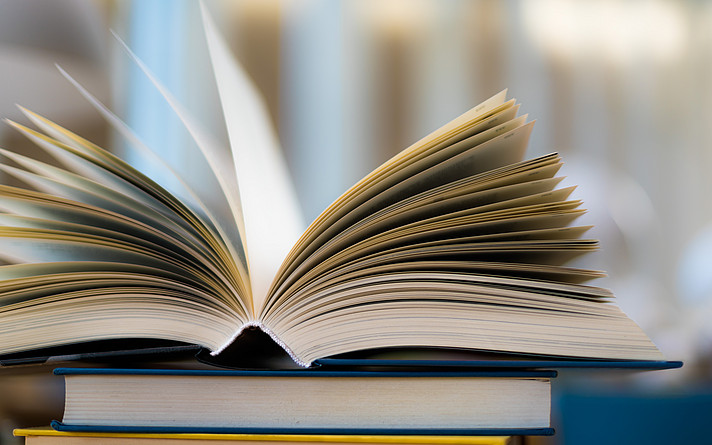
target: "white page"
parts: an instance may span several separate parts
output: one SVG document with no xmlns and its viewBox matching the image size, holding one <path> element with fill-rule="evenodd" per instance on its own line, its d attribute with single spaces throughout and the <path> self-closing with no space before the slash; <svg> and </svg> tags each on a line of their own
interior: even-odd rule
<svg viewBox="0 0 712 445">
<path fill-rule="evenodd" d="M 232 56 L 227 46 L 217 31 L 204 6 L 201 4 L 207 41 L 224 113 L 236 169 L 244 220 L 254 304 L 258 313 L 277 270 L 293 245 L 304 231 L 304 223 L 293 186 L 289 180 L 289 173 L 281 153 L 264 104 L 254 86 Z"/>
<path fill-rule="evenodd" d="M 178 198 L 192 210 L 197 209 L 200 215 L 207 215 L 210 220 L 216 220 L 205 204 L 181 175 L 169 166 L 164 158 L 159 157 L 153 150 L 144 144 L 128 125 L 110 110 L 64 70 L 58 66 L 59 71 L 104 118 L 118 135 L 122 136 L 128 144 L 125 149 L 131 151 L 133 155 L 142 158 L 141 162 L 151 164 L 149 171 L 160 171 L 159 178 L 170 178 L 172 180 L 160 185 L 172 194 Z M 66 144 L 73 146 L 71 138 L 67 138 L 64 132 L 53 127 L 50 123 L 39 120 L 37 115 L 26 113 L 29 118 L 49 135 Z M 189 180 L 193 179 L 191 175 L 185 175 L 185 179 Z"/>
<path fill-rule="evenodd" d="M 192 113 L 183 106 L 151 72 L 148 68 L 115 33 L 115 36 L 131 58 L 165 99 L 190 135 L 203 158 L 207 163 L 207 169 L 198 169 L 198 166 L 193 166 L 194 171 L 186 171 L 184 176 L 194 191 L 198 192 L 200 188 L 198 183 L 202 181 L 216 181 L 216 188 L 210 192 L 203 191 L 200 198 L 205 204 L 209 211 L 208 215 L 217 227 L 220 234 L 226 237 L 228 241 L 227 246 L 237 260 L 242 261 L 237 245 L 244 246 L 244 230 L 240 197 L 235 172 L 231 167 L 232 161 L 229 150 L 221 145 L 212 135 L 208 133 Z M 240 296 L 249 302 L 251 295 Z"/>
</svg>

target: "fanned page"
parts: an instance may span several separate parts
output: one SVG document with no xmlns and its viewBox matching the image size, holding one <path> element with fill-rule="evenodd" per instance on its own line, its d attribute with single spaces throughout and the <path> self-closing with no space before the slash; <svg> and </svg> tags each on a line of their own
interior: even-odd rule
<svg viewBox="0 0 712 445">
<path fill-rule="evenodd" d="M 354 226 L 375 213 L 403 200 L 474 173 L 479 173 L 519 161 L 523 157 L 532 124 L 525 124 L 526 117 L 521 117 L 491 128 L 480 126 L 482 132 L 450 145 L 443 145 L 442 149 L 427 156 L 404 163 L 401 168 L 395 168 L 374 185 L 363 189 L 349 198 L 349 191 L 324 213 L 329 213 L 334 206 L 341 206 L 341 212 L 324 219 L 318 219 L 312 226 L 315 233 L 303 250 L 292 259 L 293 264 L 286 266 L 285 271 L 290 275 L 275 290 L 275 294 L 278 298 L 304 271 L 324 261 L 347 245 L 343 244 L 334 246 L 334 238 L 344 238 L 343 231 L 354 232 Z M 398 159 L 394 159 L 385 164 L 394 166 Z M 319 222 L 327 226 L 322 229 L 318 228 Z M 486 123 L 492 125 L 495 118 Z M 351 243 L 357 240 L 350 238 Z"/>
<path fill-rule="evenodd" d="M 426 162 L 431 166 L 443 160 L 447 155 L 441 152 L 438 157 L 438 150 L 461 141 L 478 132 L 491 129 L 498 125 L 504 125 L 515 116 L 517 108 L 512 100 L 505 103 L 507 91 L 503 91 L 474 108 L 406 149 L 369 174 L 346 192 L 322 213 L 308 228 L 291 251 L 282 265 L 270 291 L 270 298 L 277 296 L 287 277 L 301 261 L 319 247 L 320 243 L 329 238 L 330 235 L 338 230 L 332 226 L 341 219 L 341 228 L 358 217 L 349 218 L 345 216 L 392 185 L 412 174 L 418 167 L 407 169 L 409 165 L 421 161 L 420 170 Z M 518 144 L 503 144 L 506 148 L 499 153 L 495 153 L 492 159 L 487 159 L 488 163 L 501 165 L 521 159 L 526 148 L 526 139 Z M 525 131 L 519 130 L 520 138 L 528 136 L 529 129 Z M 362 214 L 371 209 L 362 207 Z M 490 132 L 490 137 L 496 136 Z M 432 154 L 431 159 L 426 158 Z"/>
<path fill-rule="evenodd" d="M 110 153 L 38 115 L 24 110 L 28 117 L 44 134 L 15 123 L 11 124 L 55 159 L 52 166 L 5 150 L 2 154 L 18 167 L 3 163 L 2 170 L 35 190 L 4 186 L 0 191 L 0 206 L 3 210 L 0 240 L 4 260 L 16 263 L 37 263 L 37 267 L 21 264 L 2 267 L 35 275 L 16 282 L 3 282 L 1 297 L 3 353 L 73 343 L 114 338 L 155 338 L 177 340 L 218 350 L 255 317 L 237 182 L 229 146 L 220 143 L 155 79 L 148 69 L 125 47 L 129 55 L 183 123 L 189 141 L 188 148 L 197 151 L 189 170 L 177 163 L 170 164 L 155 156 L 136 134 L 65 72 L 59 68 L 127 143 L 128 150 L 152 166 L 150 170 L 163 180 L 159 183 Z M 68 325 L 66 313 L 74 314 Z M 24 291 L 15 289 L 26 283 Z"/>
<path fill-rule="evenodd" d="M 238 295 L 251 308 L 250 312 L 254 314 L 253 292 L 246 248 L 246 232 L 238 184 L 233 163 L 234 159 L 226 137 L 220 138 L 209 132 L 158 80 L 138 57 L 116 36 L 134 63 L 162 96 L 183 125 L 188 135 L 185 139 L 186 149 L 195 151 L 194 156 L 184 152 L 184 157 L 191 160 L 190 164 L 177 163 L 179 182 L 187 181 L 186 189 L 191 197 L 196 197 L 197 208 L 203 211 L 208 221 L 215 228 L 220 239 L 224 240 L 229 253 L 229 259 L 235 262 L 243 284 Z M 144 148 L 122 123 L 113 119 L 100 103 L 74 82 L 80 90 L 109 120 L 111 124 L 132 142 L 134 148 Z M 204 75 L 213 75 L 210 66 L 206 66 Z M 216 115 L 223 116 L 221 111 Z M 224 126 L 217 125 L 224 130 Z"/>
<path fill-rule="evenodd" d="M 500 93 L 391 159 L 345 193 L 310 226 L 282 265 L 262 315 L 264 326 L 289 350 L 296 362 L 307 365 L 317 358 L 353 351 L 387 347 L 432 346 L 560 356 L 620 359 L 662 359 L 658 350 L 636 324 L 611 302 L 611 292 L 582 284 L 603 275 L 599 272 L 566 267 L 565 262 L 598 248 L 598 241 L 582 238 L 590 227 L 571 225 L 583 212 L 580 201 L 567 199 L 574 187 L 558 189 L 561 160 L 556 154 L 523 161 L 532 124 L 516 115 L 519 107 Z"/>
<path fill-rule="evenodd" d="M 212 21 L 201 3 L 206 36 L 230 140 L 242 203 L 242 214 L 244 219 L 254 306 L 258 312 L 263 306 L 269 287 L 281 263 L 304 229 L 304 222 L 293 185 L 289 180 L 290 176 L 275 135 L 264 103 L 249 79 L 230 53 Z"/>
<path fill-rule="evenodd" d="M 109 338 L 163 338 L 201 344 L 216 350 L 249 318 L 249 307 L 235 297 L 239 291 L 238 275 L 227 257 L 227 251 L 209 224 L 180 202 L 169 192 L 117 158 L 73 134 L 62 130 L 68 145 L 15 124 L 17 128 L 51 154 L 63 153 L 64 169 L 7 152 L 3 154 L 24 168 L 17 168 L 3 164 L 2 169 L 37 190 L 0 186 L 0 207 L 4 211 L 0 233 L 0 252 L 5 259 L 19 264 L 0 267 L 0 275 L 8 276 L 0 285 L 3 353 Z M 54 125 L 33 114 L 32 119 L 46 126 Z"/>
<path fill-rule="evenodd" d="M 185 128 L 187 150 L 194 150 L 196 154 L 185 153 L 191 163 L 181 162 L 182 157 L 160 158 L 121 120 L 62 69 L 58 67 L 61 72 L 98 111 L 104 116 L 115 131 L 125 142 L 124 150 L 136 159 L 140 159 L 143 167 L 163 179 L 160 185 L 130 166 L 128 176 L 141 175 L 153 194 L 157 193 L 184 208 L 178 214 L 178 218 L 196 222 L 201 229 L 202 236 L 206 238 L 229 270 L 230 279 L 237 281 L 235 295 L 247 306 L 249 319 L 254 317 L 254 311 L 246 250 L 245 232 L 238 189 L 231 152 L 226 142 L 221 145 L 218 138 L 208 132 L 167 90 L 121 40 L 116 36 L 133 62 L 145 75 L 145 81 L 153 85 L 157 93 L 163 97 Z M 29 119 L 50 136 L 62 143 L 71 145 L 90 156 L 111 156 L 49 121 L 26 110 Z M 55 157 L 77 169 L 80 174 L 106 182 L 110 182 L 111 186 L 126 193 L 131 193 L 112 177 L 112 173 L 107 174 L 97 169 L 83 167 L 76 157 L 62 150 L 54 148 L 45 141 L 44 146 L 49 148 Z M 176 218 L 173 213 L 165 213 L 170 218 Z"/>
</svg>

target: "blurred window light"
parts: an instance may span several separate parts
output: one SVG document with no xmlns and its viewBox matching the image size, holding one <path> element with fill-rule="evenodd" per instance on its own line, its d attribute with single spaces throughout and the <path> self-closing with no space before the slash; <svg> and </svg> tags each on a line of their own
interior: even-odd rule
<svg viewBox="0 0 712 445">
<path fill-rule="evenodd" d="M 658 225 L 659 218 L 652 200 L 646 190 L 630 175 L 621 174 L 614 178 L 614 183 L 610 189 L 612 191 L 607 198 L 610 212 L 612 218 L 624 237 L 628 242 L 649 243 L 651 238 L 655 239 L 661 236 L 660 229 Z"/>
<path fill-rule="evenodd" d="M 423 0 L 368 0 L 360 3 L 365 19 L 369 21 L 377 31 L 379 31 L 394 38 L 407 38 L 411 37 L 420 30 L 426 27 L 435 13 L 434 2 Z"/>
<path fill-rule="evenodd" d="M 712 305 L 712 225 L 708 225 L 693 237 L 685 247 L 681 255 L 677 272 L 677 280 L 678 292 L 685 304 L 692 307 L 698 307 L 705 304 Z"/>
<path fill-rule="evenodd" d="M 522 3 L 521 11 L 524 28 L 536 46 L 555 57 L 563 59 L 585 58 L 595 56 L 617 65 L 623 66 L 643 58 L 660 63 L 670 62 L 680 56 L 689 39 L 683 5 L 667 0 L 642 0 L 630 1 L 608 0 L 591 1 L 555 0 L 527 0 Z"/>
<path fill-rule="evenodd" d="M 341 22 L 343 15 L 343 5 L 329 0 L 311 0 L 290 4 L 285 10 L 285 21 L 283 40 L 282 69 L 282 113 L 290 118 L 282 122 L 282 138 L 287 141 L 290 152 L 290 160 L 297 180 L 296 185 L 306 219 L 314 218 L 335 199 L 343 188 L 344 166 L 343 154 L 339 149 L 343 142 L 343 127 L 344 123 L 342 85 L 340 81 L 344 74 L 343 36 L 341 32 Z M 320 166 L 319 172 L 315 170 L 314 166 Z"/>
<path fill-rule="evenodd" d="M 57 0 L 50 2 L 39 0 L 0 0 L 0 70 L 3 74 L 0 86 L 0 117 L 22 122 L 26 119 L 14 104 L 18 104 L 56 120 L 60 115 L 63 125 L 84 126 L 95 118 L 94 110 L 70 85 L 54 66 L 58 64 L 104 101 L 110 92 L 105 69 L 107 62 L 106 40 L 105 5 L 89 0 Z M 0 125 L 0 136 L 10 129 L 7 125 Z"/>
<path fill-rule="evenodd" d="M 171 92 L 179 97 L 184 93 L 185 81 L 184 69 L 187 65 L 187 56 L 181 49 L 182 38 L 188 17 L 188 8 L 186 1 L 144 0 L 131 2 L 128 15 L 129 33 L 129 45 L 137 56 L 150 67 L 153 73 Z M 172 113 L 170 108 L 163 98 L 155 92 L 155 88 L 138 68 L 127 61 L 126 67 L 128 81 L 126 102 L 126 122 L 139 136 L 145 143 L 163 157 L 175 156 L 175 148 L 181 145 L 181 135 L 176 129 L 179 125 L 177 119 L 171 120 Z M 140 163 L 140 159 L 132 159 L 129 153 L 129 162 Z"/>
<path fill-rule="evenodd" d="M 99 63 L 103 62 L 105 58 L 104 25 L 102 4 L 89 0 L 57 0 L 50 2 L 39 0 L 1 0 L 0 5 L 0 46 L 12 45 L 27 50 L 41 51 L 52 54 L 65 54 Z"/>
</svg>

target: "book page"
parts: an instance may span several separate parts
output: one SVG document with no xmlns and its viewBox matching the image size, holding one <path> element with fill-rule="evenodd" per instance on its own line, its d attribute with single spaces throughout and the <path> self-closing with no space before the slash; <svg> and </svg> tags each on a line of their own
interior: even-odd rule
<svg viewBox="0 0 712 445">
<path fill-rule="evenodd" d="M 573 188 L 551 192 L 560 179 L 552 179 L 527 182 L 466 193 L 461 190 L 450 198 L 437 194 L 428 197 L 427 201 L 412 198 L 402 204 L 398 203 L 388 207 L 358 222 L 327 242 L 295 269 L 294 276 L 299 276 L 303 273 L 315 272 L 317 265 L 322 268 L 339 266 L 335 259 L 361 245 L 369 239 L 381 240 L 380 236 L 387 236 L 397 238 L 403 235 L 409 226 L 424 228 L 425 222 L 431 222 L 458 217 L 462 214 L 474 215 L 502 208 L 506 209 L 513 207 L 533 204 L 540 201 L 547 202 L 565 198 L 570 194 Z M 292 286 L 297 288 L 303 280 L 298 278 Z"/>
<path fill-rule="evenodd" d="M 22 166 L 25 170 L 12 167 L 6 164 L 0 164 L 0 170 L 22 181 L 37 190 L 56 196 L 87 204 L 125 216 L 186 240 L 190 240 L 192 244 L 206 252 L 212 252 L 206 245 L 203 237 L 198 230 L 154 197 L 146 194 L 113 176 L 106 174 L 102 175 L 102 182 L 94 181 L 59 168 L 0 148 L 0 154 Z"/>
<path fill-rule="evenodd" d="M 244 242 L 240 241 L 240 229 L 234 234 L 231 225 L 225 226 L 225 220 L 231 221 L 222 211 L 217 215 L 213 215 L 211 209 L 216 206 L 204 203 L 201 198 L 192 188 L 198 180 L 202 183 L 214 185 L 211 173 L 206 179 L 203 174 L 198 174 L 200 168 L 192 161 L 189 172 L 182 170 L 177 171 L 142 142 L 129 126 L 120 119 L 67 73 L 59 67 L 61 72 L 105 119 L 111 126 L 129 144 L 124 148 L 147 165 L 150 172 L 159 172 L 159 176 L 165 180 L 165 189 L 188 208 L 194 211 L 202 224 L 216 231 L 216 236 L 210 235 L 210 237 L 220 241 L 226 250 L 230 251 L 235 261 L 241 281 L 248 283 L 247 262 L 243 246 Z M 54 154 L 61 156 L 64 161 L 72 165 L 74 171 L 78 171 L 88 178 L 96 178 L 98 182 L 107 184 L 124 194 L 142 202 L 150 201 L 149 205 L 160 210 L 164 206 L 149 195 L 134 188 L 112 176 L 74 158 L 58 153 L 55 149 Z M 25 114 L 42 129 L 59 140 L 82 149 L 82 141 L 64 129 L 25 109 Z M 172 211 L 162 213 L 167 217 L 172 219 L 178 224 L 186 224 L 186 218 L 181 218 Z M 153 180 L 146 177 L 144 180 L 150 188 L 157 188 L 152 184 Z M 123 167 L 131 172 L 134 168 L 126 163 Z M 70 180 L 66 177 L 62 177 L 61 181 Z M 92 155 L 93 149 L 86 153 Z M 34 168 L 39 165 L 35 161 Z M 247 295 L 246 291 L 240 294 Z M 226 244 L 221 242 L 227 240 Z M 46 172 L 46 167 L 42 169 Z"/>
<path fill-rule="evenodd" d="M 447 183 L 459 180 L 465 177 L 518 162 L 523 158 L 531 128 L 533 123 L 523 124 L 525 120 L 524 116 L 464 140 L 451 146 L 444 148 L 439 152 L 407 165 L 381 181 L 381 186 L 384 190 L 352 209 L 336 221 L 329 219 L 329 225 L 296 257 L 294 263 L 284 271 L 289 274 L 273 292 L 278 299 L 281 292 L 298 278 L 301 272 L 309 269 L 311 265 L 323 261 L 328 255 L 315 255 L 319 248 L 342 231 L 372 214 L 394 203 Z"/>
<path fill-rule="evenodd" d="M 505 124 L 513 120 L 518 108 L 513 100 L 506 102 L 506 90 L 489 99 L 407 148 L 372 172 L 342 195 L 312 223 L 293 248 L 280 268 L 277 276 L 270 289 L 270 298 L 282 288 L 287 277 L 301 261 L 315 250 L 332 235 L 339 232 L 334 223 L 360 205 L 412 174 L 414 170 L 404 171 L 410 166 L 420 161 L 427 162 L 427 158 L 431 158 L 430 166 L 448 157 L 438 152 L 448 147 L 463 149 L 472 145 L 463 141 L 474 136 L 477 145 L 477 134 L 483 134 L 494 127 Z M 512 158 L 506 157 L 513 151 L 506 151 L 494 157 L 493 161 L 508 159 L 513 162 Z M 497 133 L 491 132 L 489 137 L 496 137 Z M 342 229 L 347 223 L 339 225 Z M 465 146 L 458 145 L 460 141 Z"/>
<path fill-rule="evenodd" d="M 213 225 L 213 221 L 194 212 L 169 192 L 131 166 L 112 154 L 45 119 L 35 114 L 27 113 L 38 125 L 49 130 L 54 134 L 59 134 L 69 145 L 60 143 L 49 137 L 15 123 L 10 123 L 52 156 L 59 159 L 82 177 L 88 178 L 124 194 L 129 198 L 133 197 L 141 201 L 160 204 L 155 208 L 168 210 L 169 217 L 163 217 L 171 222 L 182 221 L 177 223 L 208 245 L 207 250 L 212 250 L 217 256 L 215 263 L 225 267 L 227 281 L 235 284 L 234 298 L 245 293 L 244 274 L 239 272 L 240 263 L 234 261 L 235 256 L 228 253 L 229 247 L 224 244 L 223 239 L 216 231 L 221 230 Z M 68 185 L 54 184 L 48 187 L 54 191 L 68 191 Z M 21 163 L 36 169 L 40 164 L 25 160 Z M 75 199 L 82 192 L 75 190 L 69 194 Z M 42 182 L 46 187 L 50 183 L 34 177 L 34 183 Z M 22 160 L 18 155 L 13 155 L 14 160 Z M 60 175 L 61 179 L 68 179 L 66 175 Z M 25 179 L 31 178 L 27 174 L 23 174 Z M 59 170 L 52 170 L 56 175 Z M 249 305 L 249 299 L 244 303 Z"/>
<path fill-rule="evenodd" d="M 167 234 L 155 229 L 90 206 L 79 206 L 72 202 L 34 192 L 27 192 L 3 185 L 0 189 L 0 208 L 14 213 L 0 213 L 1 237 L 14 238 L 0 241 L 15 248 L 11 250 L 0 252 L 1 256 L 11 261 L 20 262 L 95 261 L 106 263 L 117 263 L 114 269 L 120 269 L 122 264 L 159 268 L 179 274 L 192 281 L 196 287 L 207 288 L 238 307 L 240 301 L 230 298 L 235 290 L 230 288 L 222 270 L 200 252 L 177 238 L 171 238 Z M 247 310 L 243 305 L 241 309 L 243 320 L 247 315 Z"/>
<path fill-rule="evenodd" d="M 184 274 L 177 274 L 164 269 L 126 263 L 64 261 L 44 263 L 26 263 L 0 266 L 0 301 L 3 306 L 25 303 L 29 306 L 39 302 L 33 300 L 54 296 L 58 301 L 62 299 L 61 295 L 80 290 L 95 290 L 98 294 L 103 289 L 121 286 L 131 287 L 135 289 L 152 289 L 154 293 L 161 288 L 194 293 L 208 301 L 216 301 L 205 292 L 205 288 L 195 287 Z"/>
<path fill-rule="evenodd" d="M 553 286 L 533 281 L 450 272 L 434 272 L 410 273 L 381 273 L 377 279 L 367 276 L 326 288 L 312 299 L 270 323 L 275 332 L 290 345 L 295 356 L 303 362 L 352 350 L 399 346 L 433 346 L 531 353 L 555 356 L 614 358 L 648 360 L 662 360 L 662 355 L 642 331 L 617 307 L 606 302 L 613 295 L 605 289 L 563 283 Z"/>
<path fill-rule="evenodd" d="M 440 150 L 493 127 L 507 122 L 515 118 L 518 107 L 513 99 L 505 103 L 506 91 L 503 91 L 448 123 L 399 153 L 384 163 L 344 193 L 311 224 L 295 249 L 320 233 L 320 227 L 326 219 L 338 217 L 344 207 L 358 205 L 351 203 L 355 200 L 362 202 L 384 188 L 378 187 L 376 193 L 369 190 L 378 186 L 383 179 L 400 170 L 405 166 L 436 153 Z"/>
<path fill-rule="evenodd" d="M 233 333 L 241 318 L 229 301 L 216 298 L 212 289 L 198 285 L 183 271 L 170 271 L 163 267 L 154 267 L 123 262 L 79 261 L 62 261 L 58 262 L 0 266 L 0 303 L 3 308 L 3 348 L 5 353 L 65 344 L 117 338 L 157 338 L 201 345 L 206 348 L 216 349 Z M 99 257 L 106 247 L 96 243 L 95 248 Z M 55 238 L 58 244 L 68 240 Z M 0 245 L 6 241 L 0 237 Z"/>
<path fill-rule="evenodd" d="M 215 76 L 219 90 L 232 151 L 241 200 L 254 302 L 258 314 L 266 297 L 268 288 L 284 258 L 304 230 L 304 224 L 294 188 L 289 179 L 289 173 L 281 153 L 264 104 L 254 86 L 232 56 L 204 7 L 201 3 L 204 25 Z"/>
<path fill-rule="evenodd" d="M 214 251 L 200 241 L 200 237 L 193 237 L 182 228 L 172 224 L 164 218 L 143 218 L 137 214 L 141 209 L 140 203 L 135 203 L 137 208 L 126 209 L 96 194 L 85 193 L 71 186 L 26 173 L 19 176 L 29 182 L 51 191 L 51 196 L 8 186 L 0 186 L 0 209 L 10 214 L 0 214 L 4 225 L 11 227 L 33 227 L 41 229 L 51 229 L 61 222 L 66 225 L 60 229 L 73 235 L 84 234 L 117 240 L 154 251 L 176 263 L 203 270 L 216 289 L 227 289 L 226 298 L 235 293 L 235 289 L 225 283 L 231 283 L 228 271 Z M 67 195 L 70 199 L 63 199 L 62 195 Z M 4 165 L 3 171 L 10 168 Z"/>
<path fill-rule="evenodd" d="M 190 136 L 186 147 L 194 150 L 198 156 L 188 156 L 195 164 L 180 163 L 172 165 L 199 198 L 206 208 L 206 215 L 217 230 L 236 261 L 241 263 L 240 269 L 244 269 L 244 264 L 249 262 L 245 255 L 246 245 L 242 208 L 235 171 L 232 167 L 233 159 L 227 143 L 221 144 L 215 136 L 207 131 L 190 111 L 183 107 L 121 39 L 115 35 L 131 59 L 170 106 L 170 108 L 180 120 Z M 248 305 L 253 306 L 251 287 L 248 285 L 245 291 L 235 296 L 244 300 Z M 249 283 L 251 279 L 249 272 L 240 274 L 239 280 Z"/>
<path fill-rule="evenodd" d="M 440 246 L 428 246 L 427 244 L 408 246 L 374 254 L 368 258 L 350 262 L 320 275 L 315 279 L 301 286 L 291 299 L 279 307 L 270 317 L 290 314 L 292 305 L 299 305 L 301 300 L 324 290 L 354 279 L 368 276 L 375 277 L 387 273 L 411 272 L 416 273 L 430 271 L 455 272 L 487 277 L 491 276 L 515 278 L 521 280 L 535 280 L 542 282 L 581 284 L 594 279 L 605 277 L 605 272 L 549 264 L 499 261 L 478 261 L 473 258 L 463 261 L 446 258 L 454 249 L 448 249 L 457 246 L 466 246 L 465 241 L 479 242 L 479 239 L 463 239 L 463 244 L 456 243 L 445 245 L 446 249 L 438 250 Z M 529 231 L 511 235 L 524 237 L 531 236 L 541 239 L 550 236 L 568 236 L 559 234 L 560 229 L 549 229 L 547 233 Z M 572 227 L 568 237 L 579 236 L 587 231 L 590 227 Z M 440 251 L 442 255 L 438 258 Z"/>
<path fill-rule="evenodd" d="M 393 205 L 354 225 L 325 244 L 318 252 L 327 256 L 376 234 L 395 229 L 400 226 L 430 219 L 442 215 L 446 215 L 469 208 L 476 208 L 477 212 L 493 210 L 493 206 L 511 206 L 519 204 L 513 198 L 526 196 L 527 202 L 533 202 L 534 194 L 551 192 L 561 178 L 552 179 L 512 185 L 488 190 L 475 191 L 470 193 L 458 193 L 448 197 L 444 195 L 437 195 L 430 197 L 428 201 L 421 200 L 411 201 L 404 205 Z M 570 189 L 569 193 L 561 194 L 566 197 L 574 189 Z"/>
<path fill-rule="evenodd" d="M 569 221 L 553 217 L 575 211 L 576 203 L 563 203 L 561 204 L 543 204 L 524 207 L 519 210 L 492 211 L 479 214 L 475 211 L 461 216 L 447 216 L 413 223 L 377 234 L 366 239 L 343 248 L 324 261 L 305 264 L 302 276 L 292 285 L 291 289 L 298 289 L 306 283 L 331 269 L 364 258 L 399 247 L 410 248 L 423 244 L 428 245 L 430 254 L 439 256 L 452 255 L 457 253 L 470 255 L 470 259 L 475 259 L 475 253 L 503 251 L 511 252 L 547 249 L 547 253 L 556 250 L 583 250 L 587 251 L 598 246 L 589 240 L 566 239 L 560 240 L 522 239 L 497 243 L 485 243 L 486 239 L 478 239 L 472 235 L 480 230 L 487 234 L 487 229 L 492 229 L 494 224 L 501 224 L 515 220 L 540 215 L 549 220 L 550 227 L 560 227 L 556 224 Z M 563 253 L 556 262 L 561 264 L 574 257 Z M 557 258 L 548 254 L 547 263 Z M 464 236 L 471 237 L 466 242 L 460 238 Z M 528 220 L 533 224 L 537 221 Z"/>
</svg>

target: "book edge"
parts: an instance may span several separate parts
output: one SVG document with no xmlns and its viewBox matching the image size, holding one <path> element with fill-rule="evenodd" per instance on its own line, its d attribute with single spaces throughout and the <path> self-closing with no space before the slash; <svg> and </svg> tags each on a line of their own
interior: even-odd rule
<svg viewBox="0 0 712 445">
<path fill-rule="evenodd" d="M 500 436 L 523 435 L 553 435 L 556 431 L 550 427 L 528 428 L 495 428 L 487 429 L 483 428 L 469 429 L 388 429 L 366 428 L 273 428 L 203 428 L 181 427 L 146 427 L 87 425 L 72 425 L 54 420 L 51 424 L 52 429 L 59 432 L 82 433 L 125 433 L 158 434 L 234 434 L 284 436 L 384 436 L 392 437 L 397 436 Z"/>
</svg>

